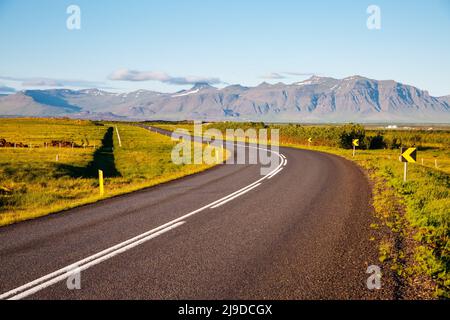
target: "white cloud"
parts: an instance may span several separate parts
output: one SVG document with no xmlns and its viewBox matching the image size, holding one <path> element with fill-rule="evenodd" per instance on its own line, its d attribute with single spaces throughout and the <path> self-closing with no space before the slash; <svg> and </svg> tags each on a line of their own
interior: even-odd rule
<svg viewBox="0 0 450 320">
<path fill-rule="evenodd" d="M 107 89 L 102 82 L 87 81 L 83 80 L 71 79 L 58 79 L 42 77 L 17 77 L 1 76 L 0 74 L 0 79 L 8 81 L 14 83 L 14 87 L 30 88 L 39 87 L 43 87 L 47 88 L 51 87 L 55 88 L 60 87 L 89 88 L 94 88 L 92 87 Z"/>
<path fill-rule="evenodd" d="M 17 91 L 13 88 L 2 84 L 0 84 L 0 93 L 13 93 Z"/>
<path fill-rule="evenodd" d="M 292 77 L 310 77 L 315 75 L 315 73 L 305 72 L 296 72 L 289 71 L 285 72 L 272 72 L 268 74 L 262 76 L 259 78 L 268 79 L 274 79 L 272 80 L 281 79 L 286 79 Z"/>
<path fill-rule="evenodd" d="M 27 87 L 64 87 L 64 84 L 60 81 L 55 80 L 53 79 L 38 78 L 34 79 L 28 79 L 22 82 L 22 86 Z"/>
<path fill-rule="evenodd" d="M 142 81 L 157 81 L 169 84 L 182 85 L 193 84 L 197 83 L 202 82 L 210 84 L 219 84 L 223 82 L 219 78 L 209 77 L 194 77 L 190 76 L 184 77 L 174 77 L 164 72 L 152 71 L 141 71 L 125 69 L 120 69 L 113 72 L 108 78 L 115 81 L 131 81 L 135 82 Z"/>
<path fill-rule="evenodd" d="M 310 77 L 318 74 L 314 73 L 308 72 L 284 72 L 282 73 L 287 75 L 294 76 Z"/>
<path fill-rule="evenodd" d="M 279 73 L 273 72 L 271 73 L 261 76 L 261 78 L 266 79 L 284 79 L 287 77 Z"/>
</svg>

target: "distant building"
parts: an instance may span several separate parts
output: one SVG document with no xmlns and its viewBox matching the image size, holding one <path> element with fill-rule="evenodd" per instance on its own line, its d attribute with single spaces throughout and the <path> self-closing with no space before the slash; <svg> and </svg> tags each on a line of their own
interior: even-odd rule
<svg viewBox="0 0 450 320">
<path fill-rule="evenodd" d="M 396 125 L 391 125 L 387 126 L 387 129 L 398 129 L 398 126 Z"/>
</svg>

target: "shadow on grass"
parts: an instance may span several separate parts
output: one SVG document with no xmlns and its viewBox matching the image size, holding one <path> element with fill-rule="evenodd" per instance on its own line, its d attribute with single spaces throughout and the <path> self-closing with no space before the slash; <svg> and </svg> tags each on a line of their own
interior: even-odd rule
<svg viewBox="0 0 450 320">
<path fill-rule="evenodd" d="M 114 132 L 112 127 L 109 127 L 102 140 L 102 146 L 94 152 L 93 159 L 86 167 L 80 167 L 64 164 L 59 164 L 58 169 L 59 175 L 64 176 L 69 176 L 75 178 L 98 178 L 98 170 L 102 170 L 105 178 L 112 177 L 117 177 L 121 176 L 120 172 L 116 169 L 114 156 L 113 149 L 113 134 Z"/>
</svg>

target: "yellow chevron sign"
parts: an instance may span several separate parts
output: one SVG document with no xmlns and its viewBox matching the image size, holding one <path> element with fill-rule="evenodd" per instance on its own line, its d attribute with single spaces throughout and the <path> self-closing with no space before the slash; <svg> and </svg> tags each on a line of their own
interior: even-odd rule
<svg viewBox="0 0 450 320">
<path fill-rule="evenodd" d="M 416 163 L 417 152 L 417 148 L 409 148 L 405 150 L 402 147 L 402 152 L 401 156 L 402 162 Z"/>
<path fill-rule="evenodd" d="M 353 139 L 352 144 L 354 147 L 358 147 L 359 145 L 359 139 Z"/>
</svg>

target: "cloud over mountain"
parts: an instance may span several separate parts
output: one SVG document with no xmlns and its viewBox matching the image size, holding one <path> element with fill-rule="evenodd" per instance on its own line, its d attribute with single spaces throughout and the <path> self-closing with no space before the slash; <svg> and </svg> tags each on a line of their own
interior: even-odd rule
<svg viewBox="0 0 450 320">
<path fill-rule="evenodd" d="M 132 81 L 136 82 L 141 81 L 157 81 L 170 84 L 181 85 L 192 85 L 198 83 L 218 84 L 223 82 L 219 78 L 213 77 L 205 77 L 183 76 L 174 77 L 164 72 L 154 71 L 141 71 L 125 69 L 120 69 L 113 72 L 108 78 L 115 81 Z"/>
<path fill-rule="evenodd" d="M 13 93 L 17 91 L 14 88 L 0 84 L 0 93 Z"/>
<path fill-rule="evenodd" d="M 287 71 L 283 72 L 272 72 L 264 75 L 259 78 L 266 79 L 270 79 L 277 80 L 285 79 L 293 77 L 310 77 L 316 75 L 315 73 L 305 72 L 300 72 Z"/>
<path fill-rule="evenodd" d="M 272 72 L 272 73 L 267 74 L 260 77 L 260 78 L 265 79 L 286 79 L 286 76 L 276 72 Z"/>
<path fill-rule="evenodd" d="M 63 79 L 43 77 L 13 77 L 0 75 L 0 79 L 9 81 L 13 82 L 18 85 L 18 87 L 22 86 L 23 87 L 47 87 L 60 88 L 64 87 L 85 88 L 90 88 L 94 87 L 107 89 L 102 82 L 90 81 L 75 79 Z"/>
</svg>

